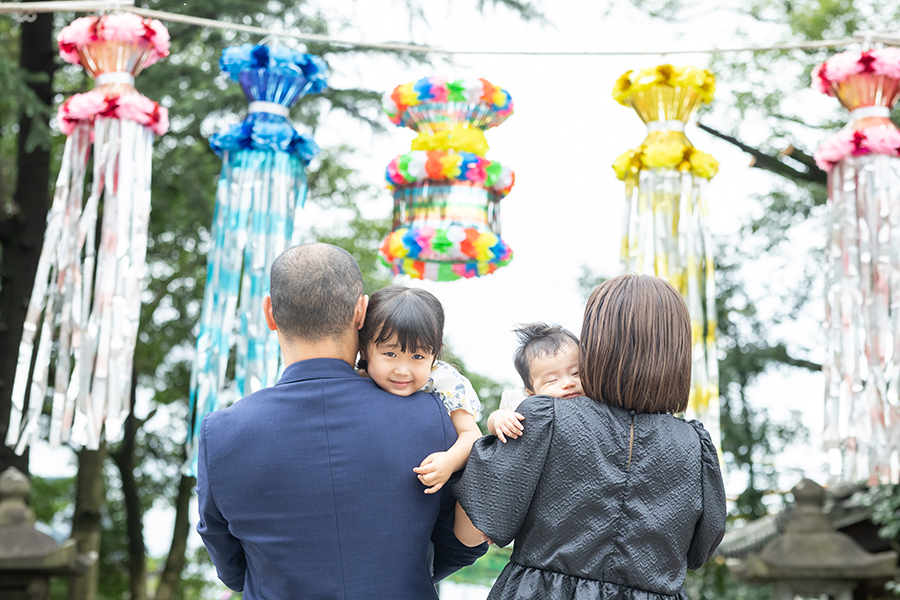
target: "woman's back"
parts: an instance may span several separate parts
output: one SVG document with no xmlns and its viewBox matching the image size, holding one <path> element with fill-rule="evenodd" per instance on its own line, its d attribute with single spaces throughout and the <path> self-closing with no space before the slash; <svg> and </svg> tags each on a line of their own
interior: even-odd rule
<svg viewBox="0 0 900 600">
<path fill-rule="evenodd" d="M 474 448 L 466 474 L 454 491 L 476 526 L 500 545 L 516 538 L 511 562 L 495 586 L 490 598 L 613 598 L 625 593 L 635 598 L 681 595 L 686 566 L 700 566 L 721 540 L 725 503 L 715 449 L 702 426 L 664 414 L 633 414 L 586 398 L 560 399 L 537 396 L 525 401 L 518 409 L 525 417 L 525 434 L 502 448 L 495 438 L 483 438 Z M 485 486 L 492 489 L 490 501 L 484 495 Z"/>
</svg>

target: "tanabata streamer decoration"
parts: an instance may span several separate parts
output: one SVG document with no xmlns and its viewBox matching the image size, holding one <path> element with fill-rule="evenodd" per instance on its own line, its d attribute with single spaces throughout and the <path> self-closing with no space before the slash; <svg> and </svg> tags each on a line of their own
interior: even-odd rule
<svg viewBox="0 0 900 600">
<path fill-rule="evenodd" d="M 486 275 L 509 263 L 513 252 L 500 237 L 499 201 L 511 191 L 515 174 L 507 167 L 484 157 L 489 148 L 483 131 L 505 121 L 513 113 L 513 103 L 509 93 L 483 79 L 450 81 L 439 77 L 427 77 L 397 87 L 384 100 L 384 110 L 394 124 L 411 128 L 419 134 L 412 144 L 412 151 L 391 161 L 387 168 L 386 179 L 394 197 L 393 228 L 381 246 L 381 257 L 394 274 L 405 274 L 414 278 L 447 281 Z"/>
<path fill-rule="evenodd" d="M 716 78 L 707 70 L 689 66 L 681 67 L 666 64 L 638 71 L 628 71 L 619 78 L 614 87 L 613 96 L 620 104 L 633 108 L 648 128 L 648 135 L 640 146 L 621 155 L 613 165 L 617 177 L 625 182 L 627 203 L 624 221 L 621 259 L 624 270 L 666 278 L 684 297 L 691 315 L 693 352 L 692 385 L 687 415 L 703 422 L 718 447 L 720 436 L 719 430 L 718 369 L 716 351 L 716 306 L 712 244 L 708 224 L 708 207 L 704 192 L 705 182 L 717 173 L 719 163 L 708 154 L 695 149 L 684 133 L 685 125 L 701 104 L 711 102 L 714 92 Z"/>
<path fill-rule="evenodd" d="M 826 307 L 827 357 L 824 368 L 826 376 L 824 440 L 831 458 L 832 475 L 838 482 L 868 480 L 868 484 L 898 482 L 898 455 L 900 444 L 900 240 L 900 132 L 887 116 L 900 95 L 900 48 L 885 48 L 866 51 L 848 51 L 833 56 L 813 71 L 813 86 L 835 98 L 850 112 L 850 124 L 822 144 L 815 156 L 818 165 L 829 173 L 828 192 L 831 224 L 827 248 Z"/>
<path fill-rule="evenodd" d="M 326 84 L 326 65 L 317 57 L 283 47 L 248 44 L 224 50 L 219 66 L 234 81 L 240 84 L 249 102 L 249 115 L 240 123 L 212 136 L 209 144 L 224 161 L 218 184 L 206 283 L 190 391 L 190 412 L 192 421 L 188 433 L 188 474 L 196 473 L 196 444 L 203 417 L 218 408 L 225 385 L 230 352 L 236 345 L 235 390 L 238 398 L 275 383 L 282 359 L 276 333 L 267 329 L 262 308 L 262 300 L 269 292 L 269 272 L 276 256 L 300 240 L 295 238 L 295 221 L 299 218 L 307 193 L 306 167 L 319 150 L 312 138 L 297 131 L 289 118 L 289 110 L 303 95 L 322 92 Z"/>
<path fill-rule="evenodd" d="M 63 60 L 82 65 L 95 81 L 94 90 L 67 98 L 58 111 L 58 124 L 67 137 L 23 332 L 12 393 L 12 410 L 6 443 L 20 453 L 39 436 L 39 423 L 45 398 L 52 395 L 49 439 L 52 445 L 66 443 L 95 450 L 103 439 L 113 442 L 121 438 L 124 421 L 130 411 L 133 354 L 138 330 L 148 231 L 153 134 L 163 135 L 168 127 L 167 110 L 135 91 L 134 78 L 141 70 L 168 55 L 169 41 L 167 29 L 159 22 L 127 13 L 78 18 L 60 32 L 58 42 Z M 83 203 L 83 196 L 92 147 L 93 167 L 90 196 Z"/>
</svg>

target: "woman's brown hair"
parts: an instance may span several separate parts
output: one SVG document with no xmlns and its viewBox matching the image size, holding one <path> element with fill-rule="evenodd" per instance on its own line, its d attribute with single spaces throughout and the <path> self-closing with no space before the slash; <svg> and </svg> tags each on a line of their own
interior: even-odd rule
<svg viewBox="0 0 900 600">
<path fill-rule="evenodd" d="M 642 413 L 681 413 L 687 408 L 691 382 L 691 322 L 687 306 L 679 293 L 665 280 L 647 275 L 622 274 L 607 281 L 593 291 L 587 303 L 581 336 L 579 368 L 582 385 L 586 396 L 605 404 Z"/>
</svg>

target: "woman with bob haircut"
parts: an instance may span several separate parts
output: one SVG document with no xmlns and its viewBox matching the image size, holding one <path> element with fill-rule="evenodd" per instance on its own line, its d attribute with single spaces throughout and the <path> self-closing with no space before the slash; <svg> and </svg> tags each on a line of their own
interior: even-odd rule
<svg viewBox="0 0 900 600">
<path fill-rule="evenodd" d="M 463 543 L 475 545 L 483 540 L 482 533 L 501 547 L 516 540 L 511 559 L 492 589 L 488 600 L 536 599 L 549 600 L 575 599 L 686 600 L 683 584 L 687 568 L 696 569 L 709 559 L 724 535 L 726 507 L 717 451 L 701 423 L 673 416 L 687 407 L 691 378 L 691 322 L 684 300 L 671 285 L 657 277 L 626 274 L 610 279 L 593 291 L 587 303 L 581 337 L 579 371 L 586 397 L 564 399 L 532 395 L 517 408 L 527 426 L 519 438 L 500 443 L 493 435 L 481 438 L 473 448 L 465 470 L 450 481 L 458 501 L 455 531 Z"/>
</svg>

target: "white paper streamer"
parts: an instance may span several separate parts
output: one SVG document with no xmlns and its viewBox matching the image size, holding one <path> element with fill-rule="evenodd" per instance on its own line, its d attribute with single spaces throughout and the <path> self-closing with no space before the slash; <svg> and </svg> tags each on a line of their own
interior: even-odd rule
<svg viewBox="0 0 900 600">
<path fill-rule="evenodd" d="M 835 166 L 829 179 L 831 220 L 826 287 L 826 324 L 827 340 L 825 415 L 825 446 L 831 456 L 832 474 L 838 480 L 856 482 L 865 480 L 870 484 L 898 482 L 900 442 L 900 286 L 900 158 L 872 154 L 846 159 Z"/>
</svg>

